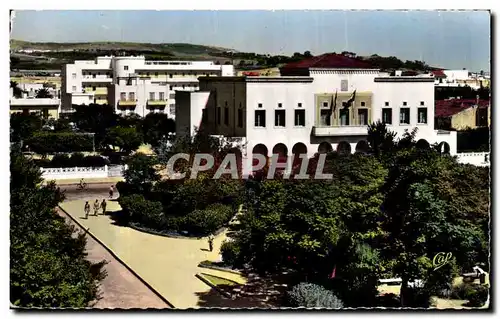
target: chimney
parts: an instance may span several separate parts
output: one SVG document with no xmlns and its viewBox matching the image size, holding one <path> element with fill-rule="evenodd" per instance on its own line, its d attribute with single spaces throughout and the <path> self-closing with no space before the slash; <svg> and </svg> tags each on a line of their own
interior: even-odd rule
<svg viewBox="0 0 500 319">
<path fill-rule="evenodd" d="M 395 76 L 402 76 L 402 71 L 400 70 L 396 70 L 395 72 Z"/>
</svg>

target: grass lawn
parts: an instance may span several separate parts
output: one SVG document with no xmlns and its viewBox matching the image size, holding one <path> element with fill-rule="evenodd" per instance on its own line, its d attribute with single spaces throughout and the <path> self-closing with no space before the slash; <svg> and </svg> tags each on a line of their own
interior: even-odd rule
<svg viewBox="0 0 500 319">
<path fill-rule="evenodd" d="M 239 284 L 235 282 L 227 279 L 211 275 L 203 273 L 201 274 L 200 274 L 203 278 L 207 280 L 211 283 L 216 286 L 222 285 L 235 286 Z"/>
</svg>

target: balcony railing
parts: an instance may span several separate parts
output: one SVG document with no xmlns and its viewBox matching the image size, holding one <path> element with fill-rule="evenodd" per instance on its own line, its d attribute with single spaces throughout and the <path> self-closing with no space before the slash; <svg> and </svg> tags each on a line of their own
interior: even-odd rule
<svg viewBox="0 0 500 319">
<path fill-rule="evenodd" d="M 147 105 L 156 106 L 164 106 L 168 103 L 166 102 L 168 101 L 164 100 L 148 99 L 147 101 Z"/>
<path fill-rule="evenodd" d="M 315 136 L 363 136 L 367 135 L 368 127 L 367 125 L 344 125 L 340 126 L 314 126 L 311 133 Z"/>
<path fill-rule="evenodd" d="M 135 99 L 131 100 L 133 99 L 122 99 L 118 101 L 118 104 L 121 106 L 135 106 L 137 104 L 137 100 Z"/>
<path fill-rule="evenodd" d="M 111 78 L 113 77 L 104 77 L 100 76 L 100 77 L 87 76 L 83 76 L 82 78 L 82 82 L 98 82 L 111 83 L 113 79 Z"/>
<path fill-rule="evenodd" d="M 99 87 L 101 88 L 96 88 L 94 91 L 93 88 L 84 88 L 84 92 L 87 93 L 93 93 L 95 95 L 107 95 L 108 93 L 108 92 L 107 88 L 105 88 Z"/>
</svg>

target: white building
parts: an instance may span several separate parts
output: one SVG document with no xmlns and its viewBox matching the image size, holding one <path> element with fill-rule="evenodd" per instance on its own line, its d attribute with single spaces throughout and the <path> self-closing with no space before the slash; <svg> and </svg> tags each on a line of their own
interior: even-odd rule
<svg viewBox="0 0 500 319">
<path fill-rule="evenodd" d="M 280 77 L 200 77 L 200 92 L 177 92 L 177 136 L 194 134 L 195 127 L 207 130 L 210 134 L 241 138 L 246 145 L 243 151 L 244 161 L 244 172 L 249 172 L 252 164 L 251 153 L 268 155 L 275 154 L 287 155 L 307 153 L 310 158 L 316 153 L 331 150 L 348 152 L 363 151 L 367 149 L 367 125 L 380 119 L 400 137 L 407 130 L 418 128 L 417 139 L 430 144 L 438 143 L 451 154 L 456 154 L 456 132 L 434 130 L 434 78 L 430 76 L 390 76 L 358 60 L 334 54 L 327 54 L 289 65 L 281 69 Z M 350 99 L 355 90 L 356 94 L 352 107 L 344 109 L 343 104 Z M 330 106 L 337 105 L 332 115 L 328 117 Z"/>
<path fill-rule="evenodd" d="M 487 86 L 487 78 L 482 75 L 476 73 L 472 73 L 465 69 L 461 70 L 436 70 L 431 73 L 434 75 L 436 87 L 461 87 L 468 86 L 475 90 L 479 89 L 483 86 Z"/>
<path fill-rule="evenodd" d="M 175 118 L 175 91 L 194 91 L 198 89 L 198 76 L 234 76 L 234 65 L 217 65 L 209 61 L 196 62 L 184 61 L 146 61 L 144 56 L 113 57 L 99 57 L 94 61 L 76 61 L 72 64 L 66 64 L 62 71 L 62 112 L 72 112 L 72 104 L 87 105 L 92 103 L 113 105 L 118 113 L 123 114 L 136 113 L 140 116 L 144 116 L 151 112 L 163 112 Z"/>
</svg>

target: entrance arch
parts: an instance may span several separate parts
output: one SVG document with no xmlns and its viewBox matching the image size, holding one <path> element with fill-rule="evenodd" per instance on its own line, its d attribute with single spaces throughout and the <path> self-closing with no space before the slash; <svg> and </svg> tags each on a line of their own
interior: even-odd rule
<svg viewBox="0 0 500 319">
<path fill-rule="evenodd" d="M 319 144 L 318 149 L 318 153 L 328 153 L 333 151 L 333 149 L 330 143 L 326 142 L 323 142 Z"/>
<path fill-rule="evenodd" d="M 369 146 L 367 142 L 368 141 L 362 140 L 356 144 L 355 152 L 358 153 L 368 153 L 369 151 Z"/>
<path fill-rule="evenodd" d="M 337 152 L 340 154 L 344 154 L 344 155 L 352 153 L 351 152 L 351 145 L 348 143 L 344 141 L 341 141 L 337 146 Z"/>
</svg>

